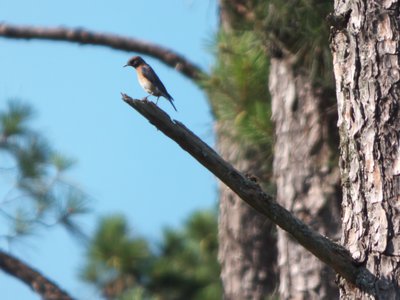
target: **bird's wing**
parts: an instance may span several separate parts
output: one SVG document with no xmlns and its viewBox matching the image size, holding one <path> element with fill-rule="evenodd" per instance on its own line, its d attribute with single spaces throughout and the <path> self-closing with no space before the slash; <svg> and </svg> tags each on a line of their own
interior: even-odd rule
<svg viewBox="0 0 400 300">
<path fill-rule="evenodd" d="M 168 93 L 165 87 L 157 75 L 154 71 L 149 65 L 146 65 L 142 67 L 142 72 L 144 76 L 145 77 L 152 82 L 152 84 L 156 86 L 161 93 L 165 95 L 168 95 Z"/>
</svg>

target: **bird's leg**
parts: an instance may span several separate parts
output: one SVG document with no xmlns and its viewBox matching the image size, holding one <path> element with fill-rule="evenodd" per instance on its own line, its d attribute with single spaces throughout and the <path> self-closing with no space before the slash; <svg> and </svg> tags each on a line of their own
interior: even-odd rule
<svg viewBox="0 0 400 300">
<path fill-rule="evenodd" d="M 158 105 L 158 101 L 160 97 L 161 96 L 158 96 L 156 101 L 156 105 Z"/>
<path fill-rule="evenodd" d="M 147 96 L 142 99 L 144 101 L 148 101 L 148 99 L 149 95 Z"/>
</svg>

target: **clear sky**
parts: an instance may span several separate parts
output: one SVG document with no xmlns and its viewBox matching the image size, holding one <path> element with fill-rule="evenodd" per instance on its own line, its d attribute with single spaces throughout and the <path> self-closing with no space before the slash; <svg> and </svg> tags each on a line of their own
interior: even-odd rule
<svg viewBox="0 0 400 300">
<path fill-rule="evenodd" d="M 6 101 L 12 98 L 18 98 L 32 105 L 36 112 L 34 127 L 42 132 L 57 150 L 77 160 L 77 165 L 67 174 L 68 178 L 79 184 L 91 197 L 92 214 L 79 219 L 82 226 L 90 233 L 93 229 L 99 216 L 115 213 L 124 213 L 135 231 L 156 243 L 164 226 L 178 227 L 193 210 L 216 206 L 217 186 L 214 177 L 174 143 L 157 130 L 135 111 L 121 101 L 120 92 L 124 92 L 136 98 L 141 98 L 146 95 L 137 82 L 134 70 L 122 67 L 131 56 L 137 54 L 118 51 L 96 46 L 81 46 L 64 42 L 26 41 L 0 38 L 0 109 L 4 109 Z M 0 22 L 8 22 L 13 24 L 80 27 L 102 32 L 114 33 L 154 42 L 175 50 L 208 71 L 212 63 L 210 45 L 217 28 L 217 10 L 215 0 L 180 0 L 60 1 L 44 0 L 28 1 L 16 0 L 10 1 L 0 0 Z M 82 247 L 62 229 L 51 229 L 13 245 L 12 253 L 26 261 L 49 277 L 78 299 L 95 299 L 95 293 L 77 280 L 78 271 L 84 260 Z M 178 114 L 165 99 L 160 99 L 159 106 L 176 119 L 182 122 L 207 142 L 213 146 L 213 125 L 209 107 L 204 94 L 191 82 L 172 69 L 149 57 L 143 56 L 156 71 L 171 95 L 175 98 Z M 40 299 L 23 284 L 0 272 L 1 300 Z M 0 242 L 0 247 L 5 248 L 4 242 Z"/>
</svg>

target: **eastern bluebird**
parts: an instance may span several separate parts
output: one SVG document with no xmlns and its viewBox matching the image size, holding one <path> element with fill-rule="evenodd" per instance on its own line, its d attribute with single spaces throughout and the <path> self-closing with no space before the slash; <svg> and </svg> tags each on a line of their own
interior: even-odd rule
<svg viewBox="0 0 400 300">
<path fill-rule="evenodd" d="M 165 87 L 157 75 L 151 67 L 151 66 L 146 63 L 140 56 L 135 56 L 130 59 L 124 67 L 131 66 L 135 68 L 137 72 L 138 80 L 143 89 L 148 93 L 152 95 L 157 97 L 157 103 L 160 96 L 165 97 L 171 104 L 176 112 L 177 110 L 173 103 L 174 99 L 172 97 L 167 91 Z"/>
</svg>

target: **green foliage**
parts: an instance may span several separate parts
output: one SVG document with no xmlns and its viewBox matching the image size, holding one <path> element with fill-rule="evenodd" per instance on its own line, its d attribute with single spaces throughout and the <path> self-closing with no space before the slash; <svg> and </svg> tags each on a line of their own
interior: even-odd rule
<svg viewBox="0 0 400 300">
<path fill-rule="evenodd" d="M 8 226 L 2 237 L 10 241 L 16 238 L 34 233 L 38 227 L 46 227 L 61 224 L 72 233 L 83 236 L 79 227 L 74 220 L 75 216 L 87 212 L 87 196 L 80 190 L 71 184 L 64 178 L 64 174 L 72 165 L 72 160 L 54 151 L 43 135 L 33 129 L 30 123 L 33 117 L 33 111 L 31 107 L 18 101 L 11 101 L 5 110 L 0 112 L 0 166 L 2 181 L 1 187 L 4 193 L 0 195 L 0 212 Z"/>
<path fill-rule="evenodd" d="M 233 30 L 237 32 L 251 31 L 259 36 L 265 46 L 284 55 L 288 53 L 295 56 L 295 67 L 305 74 L 309 75 L 313 82 L 321 86 L 331 86 L 333 81 L 332 62 L 331 53 L 329 47 L 329 28 L 326 19 L 329 13 L 333 11 L 333 2 L 320 0 L 290 0 L 286 1 L 278 0 L 251 0 L 243 2 L 239 5 L 235 1 L 229 4 L 228 0 L 225 5 L 232 10 L 229 14 L 233 18 L 231 19 Z M 293 61 L 293 57 L 289 58 Z"/>
<path fill-rule="evenodd" d="M 269 64 L 261 39 L 253 32 L 250 31 L 246 32 L 221 33 L 218 38 L 218 59 L 211 76 L 203 83 L 210 96 L 216 118 L 220 121 L 229 122 L 236 130 L 238 135 L 242 141 L 244 139 L 253 144 L 260 145 L 266 152 L 270 152 L 271 150 L 273 128 L 271 120 L 271 112 L 270 99 L 267 82 L 268 78 Z"/>
<path fill-rule="evenodd" d="M 222 124 L 226 134 L 240 142 L 242 151 L 254 153 L 258 155 L 253 161 L 259 161 L 262 167 L 263 182 L 269 181 L 272 170 L 273 144 L 273 124 L 271 120 L 271 105 L 268 87 L 269 63 L 271 55 L 280 56 L 284 59 L 290 59 L 296 72 L 300 72 L 311 79 L 316 87 L 323 88 L 324 93 L 333 89 L 333 83 L 332 60 L 328 42 L 329 30 L 325 18 L 332 9 L 332 3 L 328 1 L 308 0 L 291 0 L 287 1 L 277 0 L 253 0 L 241 3 L 225 1 L 225 7 L 229 12 L 230 29 L 221 29 L 214 47 L 217 60 L 210 76 L 203 81 L 203 85 L 208 93 L 216 119 Z M 328 102 L 334 97 L 327 99 L 327 106 L 332 105 Z"/>
<path fill-rule="evenodd" d="M 122 293 L 122 295 L 117 297 L 118 299 L 119 300 L 142 300 L 144 299 L 149 300 L 153 300 L 151 299 L 157 300 L 157 298 L 148 296 L 145 289 L 141 287 L 134 287 Z"/>
<path fill-rule="evenodd" d="M 165 229 L 163 240 L 157 251 L 151 251 L 147 241 L 130 233 L 125 219 L 121 216 L 114 216 L 102 219 L 88 250 L 87 255 L 88 260 L 81 274 L 84 280 L 95 285 L 103 291 L 103 295 L 108 299 L 220 299 L 222 294 L 221 286 L 219 278 L 219 268 L 217 260 L 217 218 L 214 212 L 204 211 L 193 214 L 188 220 L 182 230 Z"/>
<path fill-rule="evenodd" d="M 113 298 L 117 295 L 121 295 L 124 291 L 133 286 L 141 287 L 146 280 L 152 257 L 147 241 L 141 238 L 131 236 L 126 220 L 121 215 L 102 219 L 88 250 L 88 256 L 89 260 L 82 273 L 82 278 L 86 281 L 93 283 L 102 289 L 104 294 L 109 298 Z"/>
<path fill-rule="evenodd" d="M 23 104 L 17 101 L 10 101 L 8 104 L 8 111 L 0 112 L 0 131 L 2 135 L 3 139 L 12 136 L 16 136 L 26 134 L 29 132 L 29 128 L 28 123 L 32 118 L 33 115 L 33 111 L 31 107 Z"/>
<path fill-rule="evenodd" d="M 74 165 L 75 161 L 73 159 L 69 158 L 66 157 L 59 153 L 53 153 L 52 157 L 51 158 L 51 162 L 54 166 L 56 168 L 57 172 L 62 172 L 67 170 Z"/>
<path fill-rule="evenodd" d="M 217 241 L 217 219 L 215 214 L 207 211 L 202 211 L 194 213 L 188 220 L 183 230 L 179 231 L 169 229 L 164 232 L 164 238 L 161 248 L 161 252 L 153 267 L 150 289 L 161 299 L 220 299 L 222 292 L 219 277 L 220 271 L 217 259 L 218 244 Z"/>
<path fill-rule="evenodd" d="M 333 82 L 332 59 L 329 47 L 329 28 L 326 19 L 327 15 L 333 10 L 333 1 L 311 0 L 289 0 L 287 1 L 275 0 L 264 1 L 266 5 L 264 16 L 259 16 L 262 20 L 265 38 L 267 43 L 276 45 L 283 48 L 296 56 L 297 67 L 310 76 L 315 83 L 324 86 L 331 86 Z"/>
</svg>

